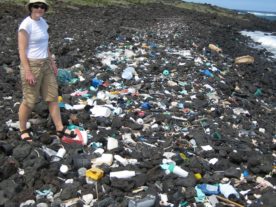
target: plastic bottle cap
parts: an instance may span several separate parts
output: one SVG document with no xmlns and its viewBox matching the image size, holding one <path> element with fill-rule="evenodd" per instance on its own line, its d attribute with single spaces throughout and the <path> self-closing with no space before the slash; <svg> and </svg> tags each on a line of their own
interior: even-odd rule
<svg viewBox="0 0 276 207">
<path fill-rule="evenodd" d="M 196 179 L 197 180 L 201 180 L 202 178 L 201 174 L 199 173 L 195 173 L 194 175 Z"/>
<path fill-rule="evenodd" d="M 175 165 L 171 163 L 170 165 L 169 163 L 168 170 L 172 173 L 174 171 Z"/>
<path fill-rule="evenodd" d="M 143 125 L 144 123 L 143 119 L 142 118 L 138 118 L 136 121 L 139 125 Z"/>
<path fill-rule="evenodd" d="M 168 76 L 170 74 L 169 70 L 163 70 L 163 75 Z"/>
<path fill-rule="evenodd" d="M 64 174 L 66 174 L 67 173 L 69 169 L 68 166 L 63 164 L 63 165 L 60 166 L 60 172 Z"/>
<path fill-rule="evenodd" d="M 249 172 L 246 170 L 243 171 L 243 176 L 246 177 L 250 176 L 249 175 Z"/>
<path fill-rule="evenodd" d="M 63 100 L 62 96 L 58 96 L 58 101 L 59 103 L 63 101 Z"/>
</svg>

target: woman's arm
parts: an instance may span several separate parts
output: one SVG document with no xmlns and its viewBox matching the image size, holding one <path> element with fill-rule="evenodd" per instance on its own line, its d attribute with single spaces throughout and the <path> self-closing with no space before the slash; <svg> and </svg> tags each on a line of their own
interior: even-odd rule
<svg viewBox="0 0 276 207">
<path fill-rule="evenodd" d="M 58 70 L 55 60 L 52 56 L 52 55 L 49 48 L 48 49 L 48 56 L 53 70 L 55 75 L 57 76 Z"/>
<path fill-rule="evenodd" d="M 32 72 L 31 71 L 29 63 L 26 52 L 27 47 L 28 43 L 28 33 L 24 30 L 23 29 L 18 32 L 18 41 L 19 55 L 21 63 L 23 67 L 24 68 L 20 68 L 23 69 L 25 73 L 25 78 L 27 82 L 31 85 L 35 85 L 36 81 L 34 76 Z"/>
</svg>

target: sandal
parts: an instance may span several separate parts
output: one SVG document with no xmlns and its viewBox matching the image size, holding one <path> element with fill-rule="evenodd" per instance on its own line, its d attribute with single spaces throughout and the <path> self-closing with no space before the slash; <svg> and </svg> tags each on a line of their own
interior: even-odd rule
<svg viewBox="0 0 276 207">
<path fill-rule="evenodd" d="M 71 131 L 70 134 L 65 132 L 67 128 L 65 127 L 60 131 L 56 131 L 56 135 L 60 138 L 61 138 L 65 136 L 69 138 L 74 138 L 78 135 L 73 132 L 75 131 Z"/>
<path fill-rule="evenodd" d="M 20 139 L 28 142 L 32 142 L 31 129 L 26 129 L 22 131 L 20 131 Z M 28 136 L 23 138 L 22 135 L 24 134 L 28 134 Z"/>
</svg>

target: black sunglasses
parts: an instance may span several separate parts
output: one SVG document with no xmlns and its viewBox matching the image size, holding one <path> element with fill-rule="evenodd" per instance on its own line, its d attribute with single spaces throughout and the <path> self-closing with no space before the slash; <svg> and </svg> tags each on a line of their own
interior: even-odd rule
<svg viewBox="0 0 276 207">
<path fill-rule="evenodd" d="M 32 7 L 36 9 L 40 8 L 46 10 L 47 9 L 47 5 L 43 4 L 33 4 Z"/>
</svg>

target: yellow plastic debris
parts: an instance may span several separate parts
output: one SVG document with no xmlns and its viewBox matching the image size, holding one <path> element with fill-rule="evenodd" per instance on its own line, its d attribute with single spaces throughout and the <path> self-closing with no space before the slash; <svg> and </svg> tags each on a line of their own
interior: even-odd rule
<svg viewBox="0 0 276 207">
<path fill-rule="evenodd" d="M 104 171 L 98 168 L 93 168 L 86 170 L 86 177 L 87 177 L 96 181 L 100 180 L 103 176 L 104 175 Z"/>
<path fill-rule="evenodd" d="M 209 44 L 208 48 L 209 46 L 209 50 L 210 49 L 218 53 L 222 52 L 222 49 L 213 44 Z"/>
<path fill-rule="evenodd" d="M 249 55 L 245 55 L 247 56 L 243 56 L 235 58 L 235 64 L 253 64 L 254 62 L 254 57 L 253 57 Z"/>
<path fill-rule="evenodd" d="M 183 153 L 181 153 L 179 154 L 182 159 L 184 160 L 188 160 L 188 157 Z"/>
<path fill-rule="evenodd" d="M 62 96 L 58 96 L 58 101 L 60 104 L 63 100 Z"/>
<path fill-rule="evenodd" d="M 149 46 L 147 44 L 143 43 L 142 46 L 143 49 L 149 49 Z"/>
<path fill-rule="evenodd" d="M 197 180 L 201 180 L 202 178 L 201 174 L 199 173 L 195 173 L 194 175 L 196 179 Z"/>
</svg>

